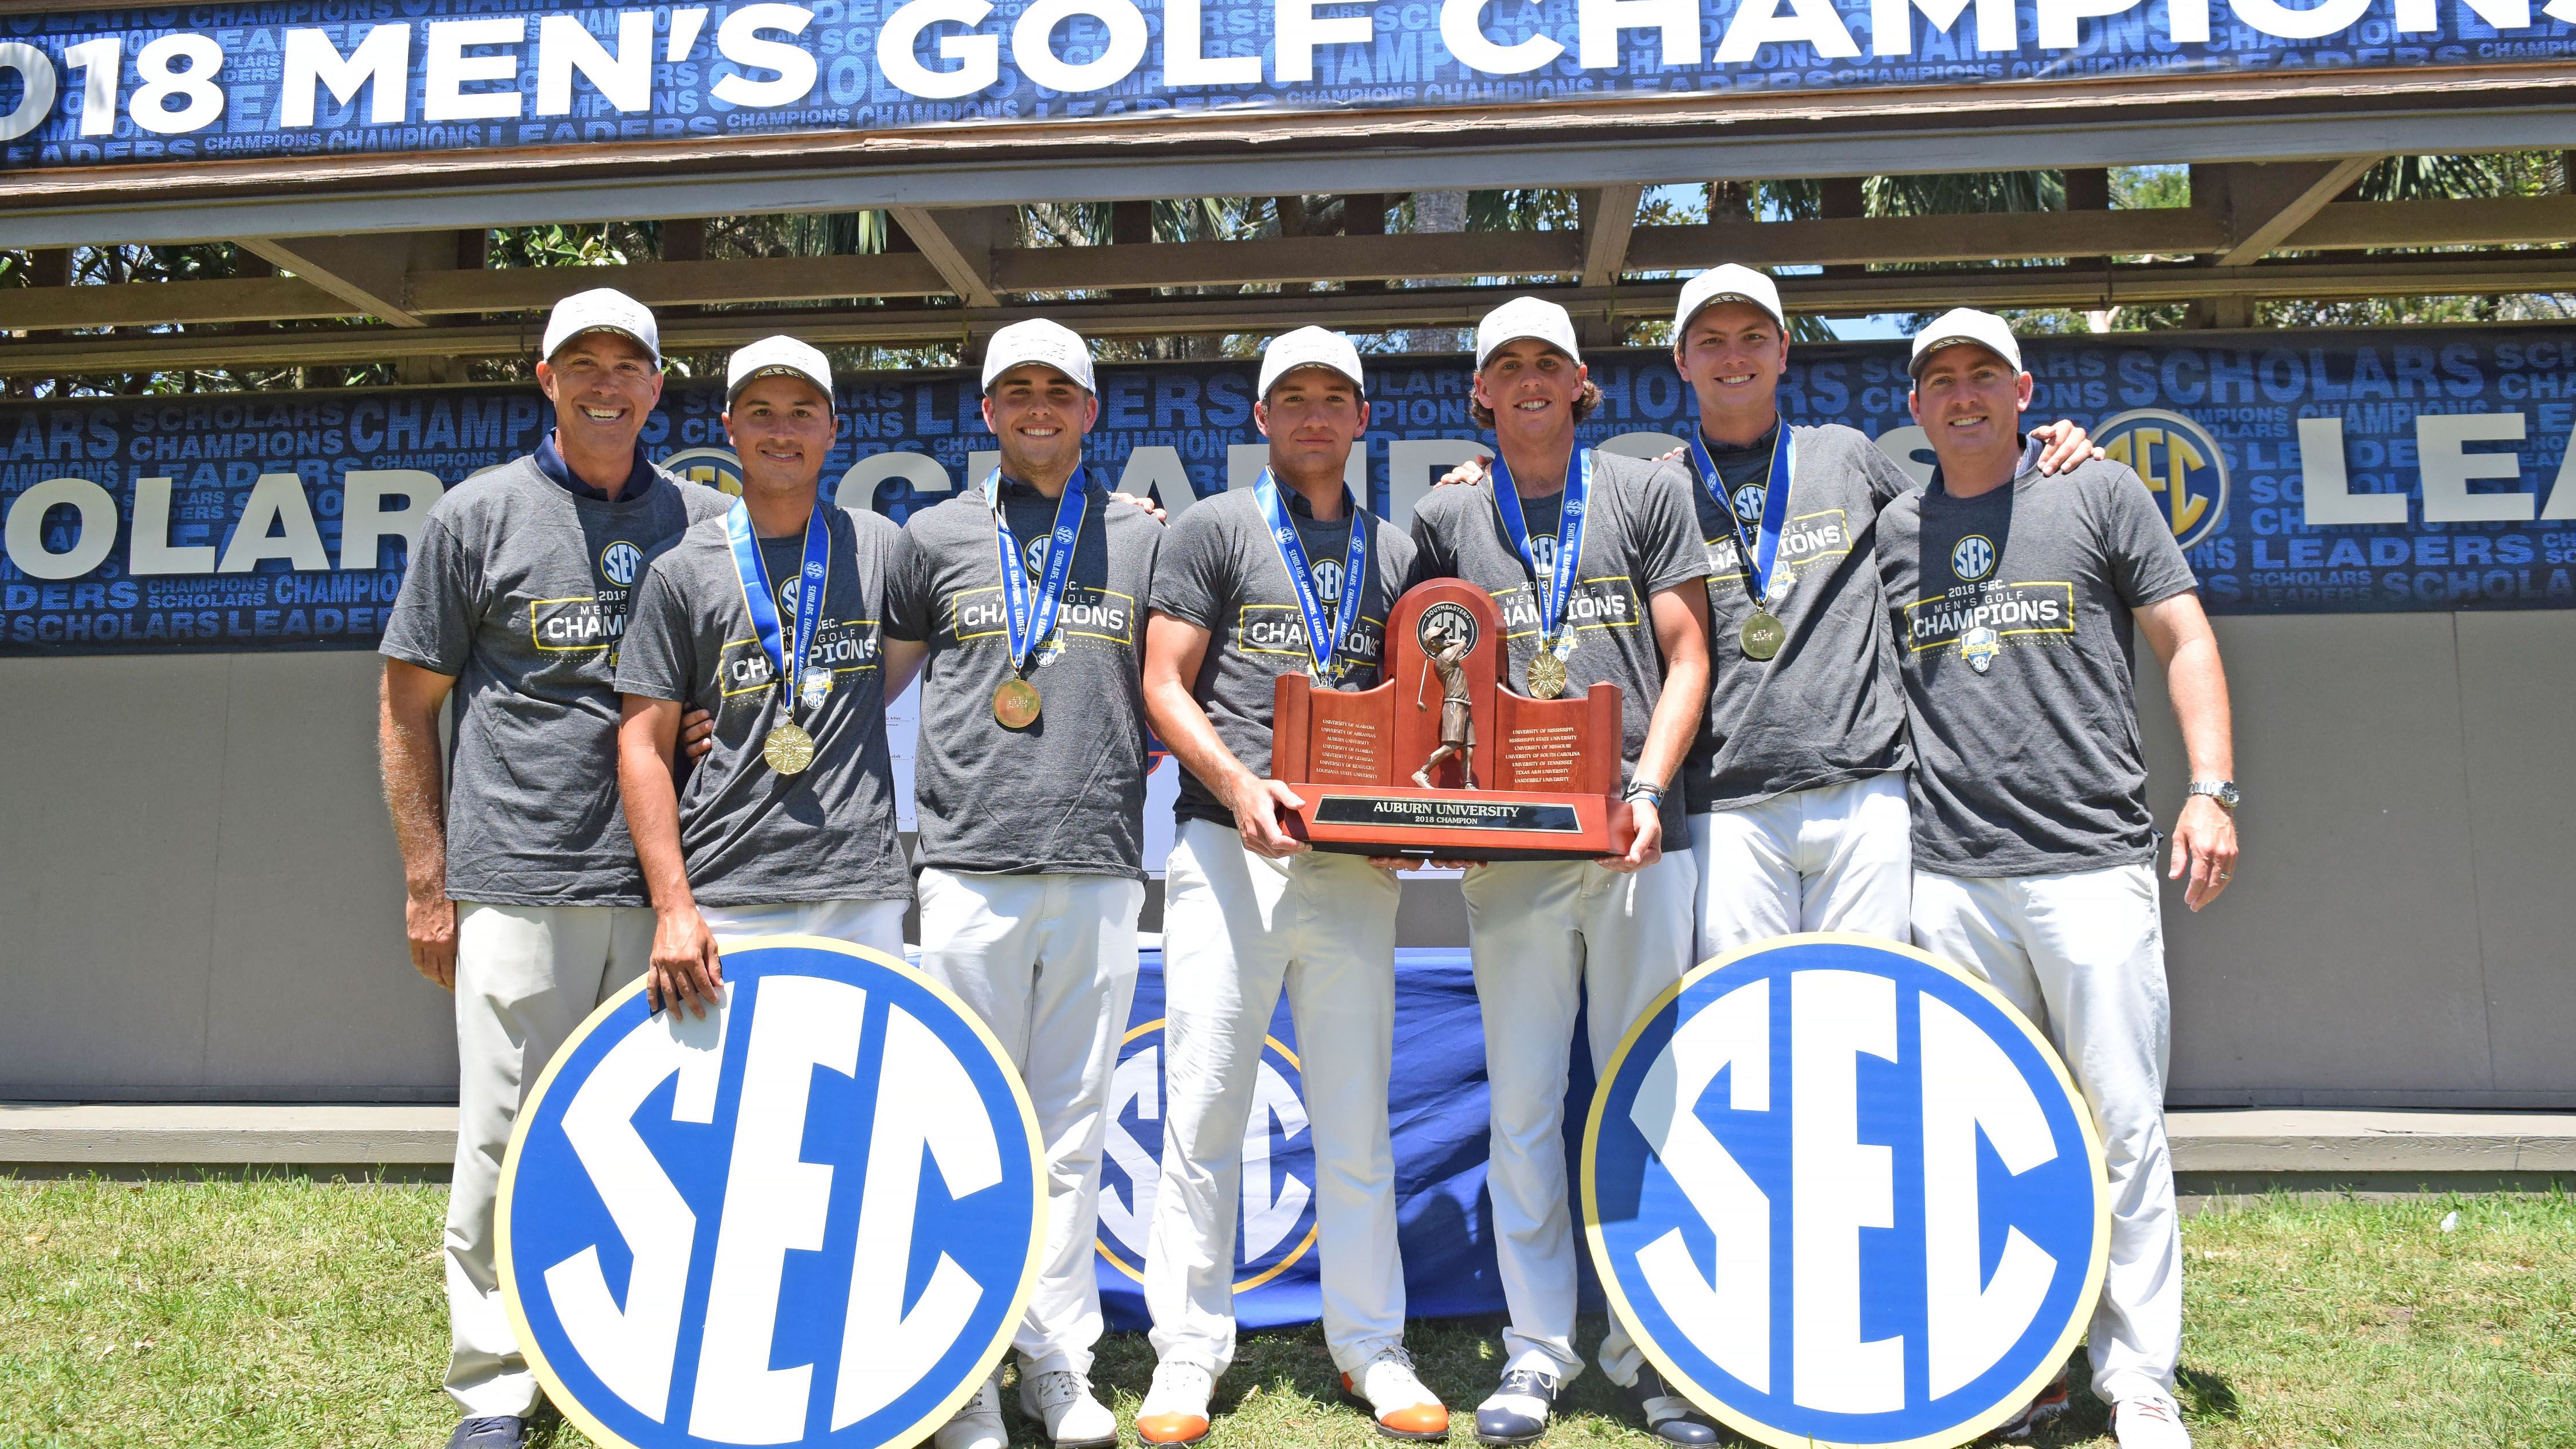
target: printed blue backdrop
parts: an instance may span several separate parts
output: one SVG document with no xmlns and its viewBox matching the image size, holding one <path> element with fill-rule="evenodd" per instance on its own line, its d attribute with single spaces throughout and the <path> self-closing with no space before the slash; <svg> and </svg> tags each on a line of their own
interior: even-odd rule
<svg viewBox="0 0 2576 1449">
<path fill-rule="evenodd" d="M 1429 1318 L 1493 1314 L 1504 1311 L 1485 1192 L 1488 1116 L 1481 1023 L 1465 950 L 1408 948 L 1398 950 L 1394 1053 L 1404 1067 L 1391 1084 L 1389 1110 L 1397 1177 L 1399 1235 L 1410 1314 Z M 1314 1248 L 1312 1140 L 1292 1059 L 1296 1037 L 1284 994 L 1272 1023 L 1248 1138 L 1266 1153 L 1239 1196 L 1236 1312 L 1245 1329 L 1304 1323 L 1320 1319 L 1319 1260 Z M 1163 1012 L 1161 952 L 1148 949 L 1143 964 L 1113 1097 L 1115 1111 L 1103 1176 L 1103 1221 L 1098 1240 L 1098 1268 L 1105 1312 L 1114 1328 L 1142 1330 L 1149 1326 L 1139 1280 L 1145 1236 L 1131 1224 L 1140 1202 L 1149 1200 L 1160 1148 L 1161 1089 L 1157 1049 Z M 1570 1182 L 1595 1080 L 1579 1022 L 1567 1108 Z M 1584 1310 L 1602 1306 L 1588 1262 L 1582 1272 Z"/>
<path fill-rule="evenodd" d="M 2030 338 L 2036 418 L 2075 417 L 2146 477 L 2186 547 L 2214 614 L 2566 607 L 2576 604 L 2576 488 L 2566 448 L 2576 421 L 2576 328 Z M 534 387 L 458 387 L 0 404 L 0 654 L 374 647 L 400 582 L 410 538 L 441 489 L 534 447 L 550 416 Z M 1174 503 L 1251 483 L 1262 453 L 1251 415 L 1253 361 L 1102 367 L 1102 415 L 1090 456 L 1124 487 Z M 846 431 L 824 473 L 843 501 L 897 517 L 978 477 L 991 458 L 970 376 L 855 375 L 839 388 Z M 1467 370 L 1461 359 L 1402 357 L 1371 370 L 1367 469 L 1375 508 L 1403 522 L 1428 483 L 1482 436 L 1467 416 Z M 1906 416 L 1902 343 L 1799 344 L 1781 401 L 1793 420 L 1852 424 L 1927 473 L 1930 456 Z M 1606 402 L 1582 430 L 1586 441 L 1659 451 L 1688 426 L 1689 398 L 1666 353 L 1632 348 L 1591 358 Z M 649 454 L 707 482 L 730 478 L 714 384 L 673 381 L 644 435 Z"/>
<path fill-rule="evenodd" d="M 1899 0 L 1689 0 L 1615 7 L 1592 0 L 1351 0 L 847 0 L 639 6 L 535 0 L 266 0 L 260 3 L 0 16 L 0 170 L 387 151 L 442 152 L 1183 112 L 1232 107 L 1317 110 L 1545 104 L 1619 94 L 1829 91 L 2143 75 L 2411 69 L 2564 61 L 2576 47 L 2576 3 L 2526 0 L 2113 0 L 2109 11 L 2029 0 L 1948 9 L 1946 24 Z"/>
</svg>

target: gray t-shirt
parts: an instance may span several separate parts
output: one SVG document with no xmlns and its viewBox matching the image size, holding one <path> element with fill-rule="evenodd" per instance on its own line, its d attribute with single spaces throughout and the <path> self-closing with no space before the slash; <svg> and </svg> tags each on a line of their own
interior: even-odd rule
<svg viewBox="0 0 2576 1449">
<path fill-rule="evenodd" d="M 1706 485 L 1692 488 L 1710 576 L 1712 694 L 1710 707 L 1681 774 L 1692 814 L 1745 806 L 1783 793 L 1825 787 L 1906 768 L 1910 759 L 1893 637 L 1887 621 L 1873 553 L 1877 513 L 1915 484 L 1883 451 L 1855 429 L 1831 425 L 1790 429 L 1795 462 L 1772 582 L 1789 581 L 1778 613 L 1788 633 L 1780 652 L 1767 663 L 1744 655 L 1737 640 L 1756 607 L 1730 509 L 1743 511 L 1742 537 L 1757 540 L 1776 431 L 1746 449 L 1709 448 L 1729 504 L 1723 508 Z"/>
<path fill-rule="evenodd" d="M 1594 683 L 1611 683 L 1622 689 L 1622 778 L 1632 777 L 1662 685 L 1665 664 L 1647 609 L 1653 594 L 1703 578 L 1708 570 L 1689 496 L 1692 484 L 1680 466 L 1595 452 L 1589 512 L 1568 615 L 1577 625 L 1577 647 L 1567 662 L 1567 697 L 1579 696 Z M 1511 542 L 1488 480 L 1434 489 L 1417 510 L 1413 527 L 1419 579 L 1458 577 L 1487 589 L 1502 610 L 1508 649 L 1507 683 L 1525 694 L 1527 666 L 1540 645 L 1537 592 L 1531 572 Z M 1539 567 L 1551 569 L 1564 494 L 1521 500 Z M 1684 792 L 1668 789 L 1661 811 L 1667 849 L 1681 849 L 1686 840 Z"/>
<path fill-rule="evenodd" d="M 1286 568 L 1251 490 L 1238 490 L 1202 501 L 1171 527 L 1156 566 L 1150 609 L 1211 631 L 1192 692 L 1230 753 L 1257 776 L 1270 771 L 1275 679 L 1304 672 L 1312 662 L 1303 615 Z M 1301 495 L 1281 489 L 1329 621 L 1345 606 L 1357 610 L 1340 655 L 1352 663 L 1338 686 L 1349 691 L 1376 688 L 1384 660 L 1385 621 L 1410 580 L 1415 554 L 1411 540 L 1387 522 L 1367 513 L 1368 576 L 1355 595 L 1344 577 L 1352 514 L 1328 524 L 1314 520 Z M 1197 777 L 1183 771 L 1175 814 L 1180 819 L 1203 819 L 1233 827 L 1233 815 Z"/>
<path fill-rule="evenodd" d="M 615 671 L 632 589 L 647 557 L 701 518 L 721 515 L 732 501 L 719 491 L 656 472 L 653 486 L 611 500 L 575 496 L 525 457 L 451 488 L 431 510 L 379 649 L 386 656 L 458 678 L 448 784 L 446 888 L 453 899 L 492 904 L 555 906 L 641 906 L 649 902 L 627 831 L 617 787 Z"/>
<path fill-rule="evenodd" d="M 1140 690 L 1143 617 L 1164 529 L 1152 516 L 1092 489 L 1058 620 L 1066 645 L 1061 657 L 1028 675 L 1043 699 L 1040 718 L 1023 730 L 1008 730 L 994 718 L 993 694 L 1014 673 L 994 523 L 980 487 L 914 514 L 905 526 L 885 616 L 888 637 L 929 643 L 921 684 L 921 727 L 915 774 L 919 866 L 971 872 L 1053 872 L 1141 877 L 1146 725 Z M 1057 503 L 1020 483 L 1004 482 L 1004 508 L 1035 592 Z"/>
<path fill-rule="evenodd" d="M 2152 861 L 2155 846 L 2133 689 L 2133 610 L 2194 589 L 2192 570 L 2142 481 L 2126 466 L 2097 460 L 2052 478 L 2027 469 L 2009 485 L 1965 500 L 1949 495 L 1937 474 L 1929 487 L 1900 497 L 1881 514 L 1877 551 L 1885 595 L 1898 639 L 1917 759 L 1912 791 L 1914 853 L 1919 866 L 1959 877 L 2023 876 Z"/>
<path fill-rule="evenodd" d="M 887 740 L 880 623 L 886 582 L 901 533 L 890 520 L 871 512 L 825 508 L 830 535 L 830 570 L 822 614 L 806 656 L 808 670 L 829 669 L 834 686 L 821 705 L 795 714 L 816 744 L 811 766 L 796 775 L 780 775 L 765 762 L 762 742 L 786 717 L 768 656 L 756 635 L 722 518 L 699 523 L 650 564 L 639 588 L 616 677 L 619 692 L 682 703 L 715 715 L 714 747 L 684 778 L 679 793 L 680 839 L 691 891 L 703 905 L 736 906 L 842 899 L 906 899 L 911 886 L 897 839 L 891 761 Z M 793 626 L 804 542 L 800 535 L 759 541 L 783 626 Z"/>
</svg>

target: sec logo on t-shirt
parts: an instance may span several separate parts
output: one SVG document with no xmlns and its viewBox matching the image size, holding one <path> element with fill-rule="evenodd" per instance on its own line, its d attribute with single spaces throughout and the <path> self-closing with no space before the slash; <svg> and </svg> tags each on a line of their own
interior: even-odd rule
<svg viewBox="0 0 2576 1449">
<path fill-rule="evenodd" d="M 1920 951 L 1856 934 L 1780 937 L 1704 964 L 1659 1000 L 1627 1034 L 1595 1097 L 1584 1142 L 1584 1203 L 1590 1252 L 1608 1293 L 1646 1351 L 1681 1392 L 1747 1436 L 1772 1446 L 1952 1446 L 1968 1442 L 2015 1412 L 2058 1371 L 2087 1323 L 2106 1266 L 2110 1201 L 2092 1116 L 2047 1042 L 1984 983 Z"/>
<path fill-rule="evenodd" d="M 596 1442 L 625 1449 L 785 1443 L 871 1449 L 920 1441 L 948 1417 L 999 1359 L 1023 1313 L 1044 1237 L 1043 1164 L 1031 1106 L 996 1041 L 951 995 L 893 958 L 817 938 L 789 936 L 728 950 L 721 1011 L 647 1013 L 641 980 L 604 1003 L 548 1066 L 520 1115 L 504 1168 L 498 1210 L 498 1271 L 517 1337 L 551 1400 Z"/>
</svg>

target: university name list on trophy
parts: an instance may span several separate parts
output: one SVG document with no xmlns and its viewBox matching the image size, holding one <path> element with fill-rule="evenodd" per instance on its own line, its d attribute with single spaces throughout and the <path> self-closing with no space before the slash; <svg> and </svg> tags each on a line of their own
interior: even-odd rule
<svg viewBox="0 0 2576 1449">
<path fill-rule="evenodd" d="M 1306 673 L 1283 674 L 1276 684 L 1272 777 L 1292 786 L 1305 803 L 1283 824 L 1289 833 L 1328 851 L 1421 859 L 1516 860 L 1600 857 L 1624 851 L 1628 826 L 1616 798 L 1620 790 L 1621 697 L 1617 685 L 1595 684 L 1582 698 L 1540 699 L 1512 692 L 1503 685 L 1504 639 L 1499 611 L 1487 592 L 1461 580 L 1419 584 L 1397 600 L 1387 629 L 1388 655 L 1381 685 L 1365 691 L 1320 690 Z"/>
</svg>

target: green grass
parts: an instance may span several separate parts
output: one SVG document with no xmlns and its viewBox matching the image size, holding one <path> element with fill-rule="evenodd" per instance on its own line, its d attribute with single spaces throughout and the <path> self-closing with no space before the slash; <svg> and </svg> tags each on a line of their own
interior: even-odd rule
<svg viewBox="0 0 2576 1449">
<path fill-rule="evenodd" d="M 434 1187 L 358 1188 L 285 1180 L 245 1183 L 0 1182 L 0 1445 L 439 1446 L 454 1417 L 438 1385 L 446 1349 L 438 1244 L 444 1190 Z M 2183 1395 L 2197 1442 L 2215 1449 L 2291 1446 L 2576 1446 L 2576 1204 L 2565 1198 L 2497 1197 L 2374 1203 L 2265 1200 L 2197 1216 L 2185 1225 L 2188 1308 Z M 1313 1330 L 1251 1336 L 1222 1388 L 1212 1449 L 1316 1449 L 1382 1445 L 1362 1415 L 1338 1405 L 1320 1334 Z M 1411 1331 L 1425 1380 L 1461 1411 L 1488 1392 L 1499 1366 L 1492 1322 L 1423 1322 Z M 1654 1441 L 1624 1425 L 1598 1373 L 1581 1378 L 1549 1443 L 1647 1449 Z M 1139 1335 L 1104 1342 L 1097 1376 L 1129 1416 L 1151 1371 L 1150 1351 Z M 2052 1444 L 2107 1443 L 2103 1410 L 2079 1393 L 2080 1412 Z M 551 1436 L 556 1447 L 585 1442 L 568 1428 Z"/>
</svg>

